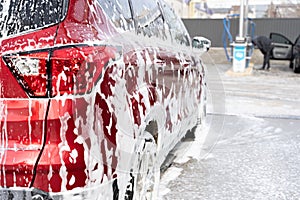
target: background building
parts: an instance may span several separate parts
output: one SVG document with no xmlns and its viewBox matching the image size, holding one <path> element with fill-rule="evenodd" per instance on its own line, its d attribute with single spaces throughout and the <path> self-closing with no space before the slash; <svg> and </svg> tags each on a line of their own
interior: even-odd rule
<svg viewBox="0 0 300 200">
<path fill-rule="evenodd" d="M 216 0 L 166 0 L 173 8 L 178 15 L 183 18 L 207 18 L 214 19 L 223 18 L 230 14 L 238 14 L 240 9 L 239 0 L 218 1 Z M 249 4 L 248 17 L 253 18 L 296 18 L 300 17 L 300 0 L 249 0 L 248 2 Z"/>
</svg>

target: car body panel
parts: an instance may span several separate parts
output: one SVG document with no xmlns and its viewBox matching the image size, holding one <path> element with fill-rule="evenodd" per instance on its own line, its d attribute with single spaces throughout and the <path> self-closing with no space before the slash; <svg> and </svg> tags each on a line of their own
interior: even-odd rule
<svg viewBox="0 0 300 200">
<path fill-rule="evenodd" d="M 53 26 L 43 30 L 39 30 L 34 32 L 34 34 L 24 34 L 15 37 L 11 37 L 1 40 L 1 52 L 7 54 L 11 52 L 17 52 L 49 47 L 53 46 L 56 32 L 57 26 Z M 2 73 L 0 74 L 1 98 L 27 98 L 26 92 L 24 90 L 18 83 L 18 82 L 11 73 L 9 68 L 7 68 L 5 63 L 3 59 L 1 59 L 1 63 L 0 68 Z"/>
<path fill-rule="evenodd" d="M 142 17 L 138 16 L 145 7 L 132 7 L 132 13 L 136 18 L 125 18 L 127 14 L 118 13 L 121 9 L 112 13 L 114 17 L 110 16 L 110 6 L 114 9 L 116 4 L 111 5 L 106 1 L 69 0 L 66 15 L 61 22 L 39 30 L 10 36 L 2 39 L 1 62 L 1 72 L 5 72 L 0 79 L 2 88 L 0 95 L 1 151 L 1 177 L 2 197 L 21 188 L 21 192 L 40 195 L 68 198 L 78 195 L 87 198 L 124 199 L 128 194 L 127 189 L 132 187 L 133 177 L 140 147 L 145 137 L 145 131 L 150 132 L 155 139 L 157 156 L 156 164 L 160 166 L 171 149 L 178 143 L 188 130 L 192 129 L 197 123 L 200 101 L 203 97 L 205 84 L 204 69 L 197 51 L 194 55 L 187 32 L 179 18 L 161 1 L 144 3 L 155 11 Z M 39 60 L 38 77 L 34 70 L 36 61 Z M 11 91 L 7 84 L 14 81 L 15 90 Z M 28 63 L 30 71 L 23 71 L 23 65 Z M 118 5 L 126 6 L 127 1 L 120 1 Z M 32 84 L 37 78 L 41 79 L 37 83 Z M 168 16 L 162 15 L 168 12 Z"/>
<path fill-rule="evenodd" d="M 293 55 L 293 44 L 289 39 L 282 35 L 278 33 L 271 33 L 270 36 L 270 38 L 272 41 L 273 48 L 271 54 L 271 59 L 284 60 L 291 60 Z"/>
</svg>

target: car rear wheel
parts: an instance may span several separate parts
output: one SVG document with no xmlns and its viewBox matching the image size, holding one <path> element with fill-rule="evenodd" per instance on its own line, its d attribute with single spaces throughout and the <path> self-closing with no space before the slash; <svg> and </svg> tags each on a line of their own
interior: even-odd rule
<svg viewBox="0 0 300 200">
<path fill-rule="evenodd" d="M 294 59 L 293 71 L 296 73 L 300 73 L 300 65 L 299 67 L 300 63 L 300 57 Z"/>
<path fill-rule="evenodd" d="M 158 190 L 160 178 L 160 168 L 157 162 L 157 145 L 154 137 L 149 132 L 145 131 L 138 146 L 136 150 L 135 162 L 132 170 L 133 172 L 133 178 L 132 182 L 133 186 L 133 194 L 129 196 L 130 197 L 126 199 L 143 200 L 149 200 L 158 198 Z"/>
</svg>

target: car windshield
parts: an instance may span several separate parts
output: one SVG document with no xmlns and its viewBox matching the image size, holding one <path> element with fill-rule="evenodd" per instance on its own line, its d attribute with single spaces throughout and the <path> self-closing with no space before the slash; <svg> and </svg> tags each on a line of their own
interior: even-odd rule
<svg viewBox="0 0 300 200">
<path fill-rule="evenodd" d="M 0 0 L 0 38 L 20 33 L 26 31 L 36 29 L 47 26 L 57 23 L 64 17 L 65 11 L 65 7 L 64 2 L 67 0 Z"/>
</svg>

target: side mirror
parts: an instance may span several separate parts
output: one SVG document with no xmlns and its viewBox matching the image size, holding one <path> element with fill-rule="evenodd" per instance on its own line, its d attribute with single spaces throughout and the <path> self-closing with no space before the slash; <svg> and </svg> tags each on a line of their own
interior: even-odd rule
<svg viewBox="0 0 300 200">
<path fill-rule="evenodd" d="M 208 51 L 211 46 L 211 41 L 208 39 L 204 37 L 200 36 L 195 36 L 197 37 L 193 37 L 192 42 L 192 46 L 193 48 L 202 49 L 205 51 Z"/>
</svg>

